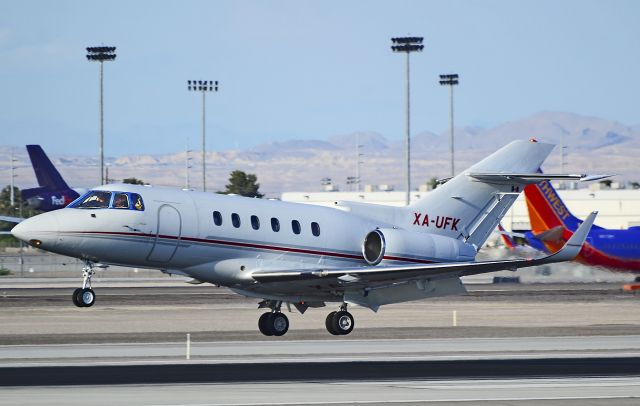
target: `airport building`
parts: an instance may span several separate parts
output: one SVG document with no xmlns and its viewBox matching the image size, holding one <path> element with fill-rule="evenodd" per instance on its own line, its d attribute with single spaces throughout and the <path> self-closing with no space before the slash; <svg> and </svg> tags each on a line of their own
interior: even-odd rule
<svg viewBox="0 0 640 406">
<path fill-rule="evenodd" d="M 596 224 L 605 228 L 624 229 L 634 226 L 640 226 L 640 189 L 629 189 L 615 183 L 610 187 L 605 187 L 597 182 L 586 188 L 570 188 L 561 189 L 561 185 L 554 184 L 560 197 L 575 216 L 582 219 L 595 210 L 599 212 Z M 331 191 L 310 193 L 306 192 L 283 192 L 281 199 L 285 201 L 314 204 L 328 206 L 337 206 L 338 201 L 353 201 L 377 204 L 400 206 L 404 205 L 405 191 L 394 191 L 392 186 L 388 185 L 373 186 L 367 185 L 364 192 L 347 192 Z M 508 230 L 526 230 L 530 229 L 527 207 L 522 193 L 503 219 L 503 226 Z M 418 190 L 411 193 L 411 202 L 416 201 L 429 192 L 424 185 Z"/>
</svg>

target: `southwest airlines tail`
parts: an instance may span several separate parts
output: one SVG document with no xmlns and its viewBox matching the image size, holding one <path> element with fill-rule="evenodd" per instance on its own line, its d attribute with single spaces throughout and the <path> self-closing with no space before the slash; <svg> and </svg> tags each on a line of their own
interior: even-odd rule
<svg viewBox="0 0 640 406">
<path fill-rule="evenodd" d="M 532 231 L 535 235 L 559 227 L 574 232 L 582 222 L 582 221 L 573 215 L 561 199 L 555 189 L 548 180 L 544 180 L 538 183 L 526 186 L 524 190 Z M 600 228 L 594 225 L 593 229 Z"/>
</svg>

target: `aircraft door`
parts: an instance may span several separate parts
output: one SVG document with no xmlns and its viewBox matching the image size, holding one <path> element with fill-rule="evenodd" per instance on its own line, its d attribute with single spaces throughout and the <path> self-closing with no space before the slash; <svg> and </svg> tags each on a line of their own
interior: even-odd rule
<svg viewBox="0 0 640 406">
<path fill-rule="evenodd" d="M 168 204 L 163 204 L 158 208 L 157 223 L 157 230 L 155 240 L 147 258 L 148 261 L 157 262 L 169 262 L 174 256 L 181 238 L 182 224 L 181 216 L 178 210 L 174 207 Z"/>
</svg>

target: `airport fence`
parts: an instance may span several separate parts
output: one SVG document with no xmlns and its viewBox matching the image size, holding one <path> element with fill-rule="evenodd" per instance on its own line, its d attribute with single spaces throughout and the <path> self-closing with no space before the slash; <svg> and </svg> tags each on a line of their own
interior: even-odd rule
<svg viewBox="0 0 640 406">
<path fill-rule="evenodd" d="M 78 259 L 59 255 L 46 253 L 19 252 L 17 253 L 10 253 L 0 254 L 0 273 L 0 277 L 45 278 L 80 278 L 84 262 Z M 115 278 L 163 278 L 170 277 L 157 270 L 142 269 L 117 266 L 110 266 L 107 268 L 95 268 L 96 273 L 96 277 Z"/>
</svg>

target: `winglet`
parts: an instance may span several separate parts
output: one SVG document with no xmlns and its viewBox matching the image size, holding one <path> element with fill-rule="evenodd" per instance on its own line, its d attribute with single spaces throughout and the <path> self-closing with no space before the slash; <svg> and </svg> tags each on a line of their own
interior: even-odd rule
<svg viewBox="0 0 640 406">
<path fill-rule="evenodd" d="M 559 251 L 549 256 L 540 259 L 540 263 L 547 263 L 560 262 L 572 260 L 578 255 L 594 222 L 598 212 L 595 211 L 589 214 L 589 215 L 567 242 Z"/>
</svg>

